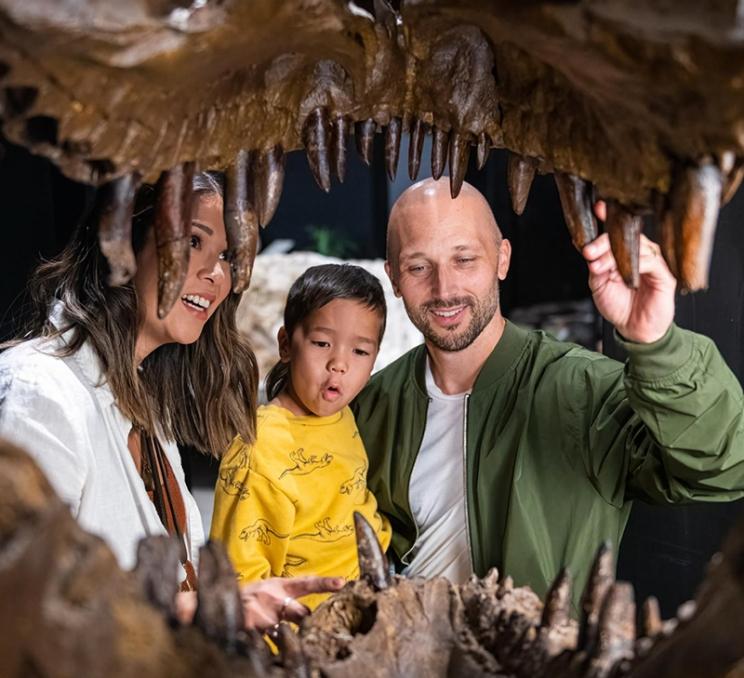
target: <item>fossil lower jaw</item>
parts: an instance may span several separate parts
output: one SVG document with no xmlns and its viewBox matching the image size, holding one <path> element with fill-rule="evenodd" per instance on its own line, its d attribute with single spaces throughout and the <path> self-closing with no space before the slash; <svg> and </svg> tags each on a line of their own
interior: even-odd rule
<svg viewBox="0 0 744 678">
<path fill-rule="evenodd" d="M 614 580 L 612 554 L 606 545 L 599 549 L 582 596 L 579 623 L 570 618 L 571 578 L 562 570 L 542 602 L 534 592 L 493 571 L 457 586 L 440 577 L 431 580 L 391 577 L 373 529 L 358 516 L 355 520 L 360 577 L 320 606 L 295 634 L 286 623 L 277 633 L 278 654 L 273 656 L 260 635 L 242 632 L 243 614 L 235 573 L 220 543 L 212 542 L 200 551 L 198 602 L 193 624 L 176 623 L 175 597 L 180 585 L 178 540 L 154 535 L 139 542 L 135 571 L 123 572 L 105 541 L 82 530 L 29 455 L 0 440 L 0 622 L 4 630 L 0 639 L 2 675 L 83 675 L 202 676 L 207 665 L 211 676 L 442 676 L 447 675 L 573 678 L 689 678 L 737 675 L 744 653 L 738 620 L 744 612 L 741 563 L 744 550 L 741 525 L 730 535 L 709 568 L 695 602 L 680 607 L 677 618 L 662 622 L 655 599 L 644 602 L 637 633 L 632 586 Z"/>
</svg>

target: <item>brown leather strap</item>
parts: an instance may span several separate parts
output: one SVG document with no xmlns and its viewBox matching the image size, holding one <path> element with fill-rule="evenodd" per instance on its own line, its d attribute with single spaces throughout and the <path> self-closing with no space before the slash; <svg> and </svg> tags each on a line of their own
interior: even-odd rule
<svg viewBox="0 0 744 678">
<path fill-rule="evenodd" d="M 150 499 L 154 504 L 161 521 L 168 533 L 177 537 L 181 548 L 181 562 L 186 572 L 186 578 L 181 584 L 181 591 L 197 590 L 197 577 L 192 564 L 189 559 L 185 536 L 188 532 L 186 509 L 180 487 L 165 453 L 157 438 L 144 432 L 140 432 L 140 473 Z"/>
</svg>

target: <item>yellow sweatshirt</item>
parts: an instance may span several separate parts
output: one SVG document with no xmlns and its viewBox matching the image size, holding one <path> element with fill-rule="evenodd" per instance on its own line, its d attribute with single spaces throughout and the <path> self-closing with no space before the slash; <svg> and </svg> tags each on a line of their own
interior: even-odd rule
<svg viewBox="0 0 744 678">
<path fill-rule="evenodd" d="M 252 447 L 237 436 L 221 460 L 216 488 L 210 537 L 224 543 L 241 581 L 251 581 L 276 576 L 291 577 L 308 575 L 337 576 L 355 580 L 359 574 L 352 512 L 360 511 L 373 527 L 383 548 L 387 549 L 392 536 L 389 521 L 378 513 L 376 499 L 366 487 L 368 459 L 351 411 L 348 407 L 331 416 L 296 416 L 280 406 L 260 406 L 257 415 L 257 442 Z M 327 594 L 305 596 L 301 601 L 312 609 L 326 598 Z"/>
</svg>

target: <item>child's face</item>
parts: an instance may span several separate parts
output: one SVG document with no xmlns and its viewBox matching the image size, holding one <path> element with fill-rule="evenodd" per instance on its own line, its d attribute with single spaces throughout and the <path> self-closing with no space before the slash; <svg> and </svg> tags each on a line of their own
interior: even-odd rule
<svg viewBox="0 0 744 678">
<path fill-rule="evenodd" d="M 290 381 L 287 394 L 294 401 L 299 413 L 327 416 L 340 411 L 359 393 L 369 379 L 379 348 L 378 340 L 381 327 L 381 316 L 375 311 L 354 300 L 336 299 L 310 314 L 295 329 L 291 337 L 280 331 L 280 353 L 282 360 L 290 363 Z"/>
</svg>

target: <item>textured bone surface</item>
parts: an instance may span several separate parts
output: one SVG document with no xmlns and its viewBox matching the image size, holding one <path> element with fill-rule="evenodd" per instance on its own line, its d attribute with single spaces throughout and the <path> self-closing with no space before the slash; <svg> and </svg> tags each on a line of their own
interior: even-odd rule
<svg viewBox="0 0 744 678">
<path fill-rule="evenodd" d="M 197 676 L 201 671 L 198 666 L 209 666 L 214 675 L 256 675 L 247 659 L 228 655 L 195 628 L 173 628 L 169 623 L 172 606 L 164 597 L 175 592 L 169 583 L 155 583 L 154 578 L 167 579 L 173 565 L 172 550 L 151 545 L 141 548 L 138 570 L 131 573 L 120 570 L 112 552 L 101 539 L 83 531 L 56 495 L 36 464 L 22 451 L 0 440 L 0 628 L 0 676 L 132 676 Z"/>
<path fill-rule="evenodd" d="M 719 170 L 711 163 L 706 163 L 698 167 L 686 168 L 675 183 L 670 198 L 670 210 L 674 235 L 677 273 L 679 281 L 686 290 L 697 290 L 707 288 L 709 268 L 720 202 L 722 178 Z"/>
<path fill-rule="evenodd" d="M 108 182 L 99 192 L 97 198 L 97 208 L 99 219 L 99 229 L 98 233 L 100 248 L 109 263 L 110 272 L 108 278 L 109 285 L 114 286 L 123 285 L 131 279 L 136 271 L 136 263 L 131 240 L 131 227 L 135 194 L 137 183 L 134 174 L 127 174 Z"/>
<path fill-rule="evenodd" d="M 590 184 L 579 177 L 562 173 L 555 173 L 555 180 L 566 223 L 575 247 L 580 250 L 587 244 L 597 237 L 597 225 L 593 210 L 592 197 L 592 188 Z"/>
<path fill-rule="evenodd" d="M 388 16 L 379 23 L 340 0 L 315 0 L 194 3 L 189 9 L 180 3 L 0 0 L 0 54 L 3 95 L 3 131 L 8 137 L 54 159 L 67 174 L 82 181 L 100 183 L 135 167 L 144 168 L 150 181 L 177 163 L 195 159 L 226 168 L 239 148 L 300 148 L 302 122 L 318 105 L 357 121 L 372 119 L 385 126 L 393 116 L 414 115 L 429 123 L 478 137 L 485 132 L 495 145 L 541 160 L 541 167 L 591 178 L 605 196 L 649 207 L 653 191 L 669 192 L 674 162 L 730 152 L 742 156 L 744 108 L 740 78 L 744 46 L 736 3 L 681 3 L 584 0 L 574 3 L 415 0 L 402 3 L 400 26 Z M 323 61 L 333 62 L 335 68 L 316 68 Z"/>
<path fill-rule="evenodd" d="M 275 146 L 266 151 L 257 153 L 254 160 L 253 172 L 254 184 L 254 201 L 260 225 L 264 228 L 270 222 L 279 204 L 284 180 L 284 166 L 285 162 L 283 150 L 280 146 Z"/>
<path fill-rule="evenodd" d="M 607 206 L 607 217 L 605 228 L 608 233 L 613 254 L 617 264 L 618 270 L 626 284 L 632 288 L 637 288 L 640 281 L 639 261 L 640 255 L 640 238 L 642 227 L 642 220 L 640 216 L 631 213 L 614 201 L 608 201 Z"/>
<path fill-rule="evenodd" d="M 190 256 L 191 221 L 193 200 L 192 183 L 195 168 L 193 162 L 189 162 L 162 173 L 156 186 L 157 196 L 155 211 L 154 229 L 157 249 L 159 278 L 158 295 L 158 314 L 161 319 L 170 311 L 180 294 L 187 275 Z"/>
<path fill-rule="evenodd" d="M 518 587 L 495 571 L 456 586 L 441 578 L 428 580 L 389 577 L 372 529 L 359 518 L 355 520 L 361 577 L 324 602 L 302 624 L 297 634 L 287 625 L 280 625 L 275 636 L 280 653 L 273 657 L 257 633 L 241 631 L 236 575 L 219 544 L 202 548 L 197 610 L 193 625 L 179 626 L 173 619 L 178 544 L 162 537 L 142 541 L 136 571 L 122 572 L 104 541 L 81 530 L 28 454 L 0 440 L 0 626 L 0 676 L 45 676 L 83 675 L 213 677 L 294 676 L 491 676 L 503 678 L 646 678 L 712 678 L 741 675 L 744 639 L 736 622 L 744 613 L 744 523 L 734 530 L 713 562 L 694 603 L 681 607 L 676 619 L 661 622 L 652 602 L 645 607 L 643 627 L 654 635 L 638 637 L 635 626 L 635 605 L 630 585 L 614 581 L 610 549 L 600 548 L 583 600 L 583 615 L 579 624 L 569 617 L 570 577 L 564 570 L 558 574 L 544 605 L 528 587 Z"/>
<path fill-rule="evenodd" d="M 516 212 L 521 212 L 532 172 L 556 173 L 567 222 L 577 247 L 595 236 L 585 203 L 595 195 L 615 201 L 635 217 L 665 205 L 664 253 L 684 290 L 705 288 L 719 204 L 730 199 L 744 175 L 744 33 L 739 5 L 731 0 L 716 3 L 622 2 L 618 0 L 578 0 L 572 3 L 471 0 L 402 0 L 398 13 L 384 0 L 367 3 L 374 13 L 342 0 L 223 2 L 95 2 L 91 0 L 0 0 L 0 124 L 6 137 L 52 159 L 72 178 L 99 186 L 138 172 L 148 182 L 185 162 L 197 161 L 202 169 L 228 169 L 241 149 L 258 154 L 253 178 L 258 221 L 265 226 L 277 205 L 284 167 L 265 149 L 304 150 L 320 189 L 330 191 L 332 174 L 345 178 L 347 136 L 354 127 L 357 148 L 367 164 L 371 163 L 374 131 L 384 129 L 386 173 L 396 175 L 401 134 L 411 130 L 409 174 L 416 177 L 423 134 L 432 129 L 432 176 L 440 178 L 449 155 L 451 194 L 457 196 L 474 146 L 476 165 L 482 169 L 491 147 L 506 148 L 531 162 L 521 168 L 511 162 L 510 185 Z M 103 236 L 115 284 L 126 280 L 132 269 L 124 231 L 108 222 Z M 236 288 L 243 289 L 248 266 L 242 266 Z"/>
<path fill-rule="evenodd" d="M 231 166 L 227 170 L 225 178 L 224 219 L 228 245 L 228 255 L 231 267 L 233 292 L 240 293 L 249 286 L 258 244 L 258 216 L 250 196 L 250 154 L 245 150 L 240 150 Z"/>
<path fill-rule="evenodd" d="M 514 211 L 517 215 L 521 215 L 524 211 L 529 196 L 529 192 L 537 169 L 537 162 L 531 158 L 527 158 L 511 153 L 507 165 L 507 183 L 510 194 L 512 207 Z"/>
</svg>

